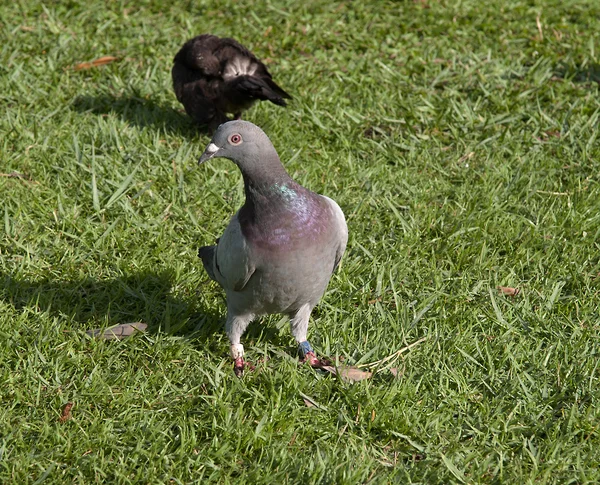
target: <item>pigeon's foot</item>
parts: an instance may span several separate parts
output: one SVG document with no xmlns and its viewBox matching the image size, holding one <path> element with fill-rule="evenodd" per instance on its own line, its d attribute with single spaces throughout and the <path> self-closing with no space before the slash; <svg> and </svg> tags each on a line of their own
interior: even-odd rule
<svg viewBox="0 0 600 485">
<path fill-rule="evenodd" d="M 322 367 L 323 363 L 317 358 L 315 353 L 308 341 L 304 341 L 299 344 L 299 351 L 301 358 L 301 362 L 307 363 L 314 368 L 318 368 Z"/>
<path fill-rule="evenodd" d="M 317 358 L 315 352 L 311 351 L 307 353 L 302 361 L 308 363 L 311 367 L 316 368 L 320 368 L 324 365 L 323 364 L 320 359 Z"/>
<path fill-rule="evenodd" d="M 251 363 L 247 361 L 245 361 L 243 357 L 238 357 L 234 362 L 234 373 L 237 377 L 241 377 L 243 374 L 245 370 L 247 370 L 251 371 L 255 370 L 255 366 Z"/>
<path fill-rule="evenodd" d="M 241 377 L 243 374 L 245 369 L 254 370 L 255 366 L 248 362 L 244 360 L 244 350 L 243 345 L 239 344 L 232 344 L 230 348 L 230 354 L 234 361 L 234 372 L 237 377 Z"/>
<path fill-rule="evenodd" d="M 245 362 L 243 358 L 244 357 L 239 357 L 235 359 L 234 364 L 234 372 L 237 377 L 241 377 L 243 374 L 245 366 Z"/>
</svg>

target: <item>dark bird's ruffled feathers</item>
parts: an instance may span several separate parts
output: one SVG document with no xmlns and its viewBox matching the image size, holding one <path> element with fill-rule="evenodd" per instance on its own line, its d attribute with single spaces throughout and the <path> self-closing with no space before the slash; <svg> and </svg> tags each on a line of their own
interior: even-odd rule
<svg viewBox="0 0 600 485">
<path fill-rule="evenodd" d="M 213 281 L 216 281 L 215 274 L 214 276 L 213 268 L 215 261 L 216 244 L 213 246 L 206 246 L 200 247 L 198 251 L 198 255 L 202 261 L 205 270 L 209 276 Z"/>
<path fill-rule="evenodd" d="M 228 120 L 227 113 L 233 114 L 237 118 L 257 100 L 267 100 L 281 106 L 286 106 L 286 100 L 292 97 L 275 83 L 265 65 L 246 48 L 231 38 L 221 38 L 208 34 L 204 34 L 187 41 L 175 57 L 172 72 L 173 85 L 177 98 L 184 106 L 187 113 L 200 125 L 207 125 L 214 130 L 220 124 Z"/>
</svg>

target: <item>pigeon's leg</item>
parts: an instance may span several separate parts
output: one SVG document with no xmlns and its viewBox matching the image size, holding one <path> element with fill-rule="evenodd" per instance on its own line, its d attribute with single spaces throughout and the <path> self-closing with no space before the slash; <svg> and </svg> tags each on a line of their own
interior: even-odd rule
<svg viewBox="0 0 600 485">
<path fill-rule="evenodd" d="M 290 321 L 291 332 L 298 343 L 299 347 L 299 352 L 303 362 L 308 362 L 313 367 L 321 367 L 322 364 L 316 355 L 310 344 L 307 340 L 307 332 L 309 319 L 312 308 L 309 304 L 304 304 L 297 312 L 297 313 L 291 316 Z"/>
<path fill-rule="evenodd" d="M 229 338 L 231 344 L 230 349 L 230 354 L 234 362 L 234 373 L 239 377 L 243 374 L 244 368 L 248 365 L 244 360 L 244 348 L 240 341 L 241 337 L 254 316 L 253 314 L 245 315 L 232 315 L 229 311 L 228 313 L 226 324 L 226 332 Z"/>
</svg>

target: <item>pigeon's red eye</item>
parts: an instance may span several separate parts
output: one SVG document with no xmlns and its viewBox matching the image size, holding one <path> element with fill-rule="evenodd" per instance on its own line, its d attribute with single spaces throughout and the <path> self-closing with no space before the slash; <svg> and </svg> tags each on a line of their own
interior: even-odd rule
<svg viewBox="0 0 600 485">
<path fill-rule="evenodd" d="M 228 140 L 230 144 L 236 146 L 241 144 L 243 140 L 242 141 L 242 136 L 239 134 L 233 134 L 229 136 Z"/>
</svg>

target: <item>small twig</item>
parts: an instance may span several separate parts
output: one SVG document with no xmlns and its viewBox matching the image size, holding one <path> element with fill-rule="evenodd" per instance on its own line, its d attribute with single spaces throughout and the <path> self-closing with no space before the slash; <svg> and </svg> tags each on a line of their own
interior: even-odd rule
<svg viewBox="0 0 600 485">
<path fill-rule="evenodd" d="M 540 41 L 543 41 L 544 39 L 542 27 L 541 22 L 541 14 L 536 17 L 536 23 L 540 38 Z"/>
<path fill-rule="evenodd" d="M 13 172 L 7 173 L 0 173 L 0 177 L 13 178 L 15 178 L 31 184 L 35 184 L 39 183 L 33 180 L 27 175 L 14 171 Z"/>
<path fill-rule="evenodd" d="M 425 341 L 428 337 L 426 336 L 402 348 L 389 356 L 377 361 L 370 363 L 357 365 L 356 367 L 360 368 L 369 367 L 381 366 L 381 365 L 386 363 L 390 365 L 403 353 L 411 349 Z"/>
<path fill-rule="evenodd" d="M 550 195 L 565 196 L 569 196 L 570 194 L 566 192 L 556 192 L 552 191 L 536 190 L 536 193 Z"/>
</svg>

